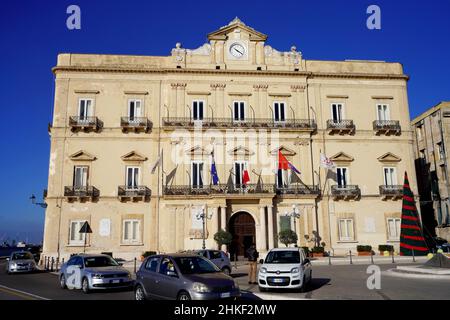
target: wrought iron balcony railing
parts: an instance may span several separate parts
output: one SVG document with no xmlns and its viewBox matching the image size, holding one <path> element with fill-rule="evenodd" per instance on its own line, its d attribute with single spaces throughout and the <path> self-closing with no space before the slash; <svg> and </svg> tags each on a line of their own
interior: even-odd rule
<svg viewBox="0 0 450 320">
<path fill-rule="evenodd" d="M 361 194 L 361 191 L 358 185 L 333 185 L 331 188 L 331 194 L 336 198 L 359 198 Z"/>
<path fill-rule="evenodd" d="M 103 123 L 97 118 L 99 117 L 89 117 L 71 116 L 69 119 L 69 125 L 72 129 L 73 130 L 82 129 L 87 130 L 91 129 L 96 131 L 101 129 L 103 127 Z"/>
<path fill-rule="evenodd" d="M 373 121 L 373 129 L 376 133 L 395 134 L 400 134 L 401 132 L 401 127 L 399 121 L 395 120 L 377 120 Z"/>
<path fill-rule="evenodd" d="M 147 198 L 151 196 L 151 191 L 148 187 L 144 186 L 131 187 L 127 186 L 119 186 L 118 189 L 118 194 L 119 198 Z"/>
<path fill-rule="evenodd" d="M 403 186 L 401 185 L 380 185 L 379 188 L 380 195 L 384 197 L 402 197 L 403 193 Z"/>
<path fill-rule="evenodd" d="M 123 131 L 133 130 L 137 131 L 139 130 L 143 130 L 146 132 L 150 131 L 152 128 L 152 122 L 145 117 L 121 117 L 121 126 Z"/>
<path fill-rule="evenodd" d="M 327 129 L 330 133 L 334 132 L 343 133 L 354 133 L 355 129 L 355 124 L 354 126 L 353 120 L 337 120 L 329 119 L 331 120 L 327 120 Z"/>
<path fill-rule="evenodd" d="M 288 186 L 282 187 L 276 186 L 276 194 L 279 195 L 318 195 L 320 194 L 320 190 L 318 186 L 300 185 L 290 185 L 292 186 Z"/>
<path fill-rule="evenodd" d="M 65 186 L 64 189 L 64 196 L 70 198 L 98 198 L 100 194 L 99 190 L 96 188 L 92 186 Z"/>
<path fill-rule="evenodd" d="M 248 194 L 271 193 L 275 193 L 274 184 L 258 184 L 236 185 L 219 184 L 217 185 L 205 185 L 201 186 L 179 185 L 168 186 L 164 187 L 164 195 L 200 195 L 223 194 Z"/>
<path fill-rule="evenodd" d="M 239 127 L 266 128 L 271 129 L 275 128 L 308 131 L 314 131 L 317 129 L 317 125 L 314 120 L 308 119 L 287 119 L 284 121 L 276 121 L 271 118 L 260 118 L 241 120 L 237 120 L 230 118 L 204 118 L 201 120 L 197 120 L 187 117 L 169 117 L 167 118 L 163 118 L 163 125 L 166 127 L 191 127 L 200 126 L 206 128 L 230 128 Z"/>
</svg>

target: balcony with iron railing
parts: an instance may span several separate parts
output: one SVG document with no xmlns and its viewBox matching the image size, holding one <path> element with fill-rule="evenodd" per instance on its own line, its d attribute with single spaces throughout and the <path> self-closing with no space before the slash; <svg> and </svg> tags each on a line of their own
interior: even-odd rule
<svg viewBox="0 0 450 320">
<path fill-rule="evenodd" d="M 403 186 L 401 185 L 380 185 L 379 188 L 380 195 L 381 195 L 383 199 L 391 198 L 395 199 L 396 198 L 401 198 L 403 195 Z"/>
<path fill-rule="evenodd" d="M 144 200 L 148 201 L 149 200 L 151 195 L 151 191 L 148 187 L 144 186 L 138 186 L 134 187 L 126 186 L 119 186 L 118 189 L 118 196 L 121 201 L 124 201 L 128 199 L 135 200 L 133 201 L 140 200 Z"/>
<path fill-rule="evenodd" d="M 206 129 L 209 128 L 261 128 L 272 129 L 291 130 L 313 132 L 317 129 L 317 125 L 313 119 L 287 119 L 283 121 L 276 121 L 272 118 L 257 118 L 253 119 L 251 118 L 243 120 L 238 120 L 231 118 L 204 118 L 201 120 L 197 120 L 191 117 L 166 117 L 162 119 L 164 128 L 179 127 L 190 128 L 201 127 Z"/>
<path fill-rule="evenodd" d="M 335 185 L 331 186 L 331 193 L 334 199 L 342 199 L 347 200 L 352 199 L 356 199 L 360 198 L 361 194 L 361 191 L 358 185 Z"/>
<path fill-rule="evenodd" d="M 329 119 L 331 120 L 327 120 L 327 130 L 329 134 L 336 134 L 334 133 L 343 134 L 354 134 L 355 132 L 355 126 L 353 120 L 339 120 Z"/>
<path fill-rule="evenodd" d="M 102 121 L 97 118 L 99 117 L 92 116 L 88 117 L 72 116 L 69 119 L 69 127 L 70 125 L 72 131 L 82 130 L 87 131 L 99 131 L 103 126 L 103 125 Z"/>
<path fill-rule="evenodd" d="M 401 127 L 399 121 L 395 120 L 377 120 L 373 121 L 373 129 L 376 135 L 382 134 L 391 135 L 389 134 L 399 135 L 401 132 Z"/>
<path fill-rule="evenodd" d="M 70 200 L 81 199 L 79 200 L 86 199 L 91 199 L 91 200 L 95 199 L 99 197 L 100 193 L 98 189 L 92 186 L 65 186 L 64 189 L 64 196 Z"/>
<path fill-rule="evenodd" d="M 149 132 L 152 128 L 152 123 L 148 118 L 144 117 L 121 117 L 121 125 L 122 131 L 126 132 L 131 131 L 139 132 L 140 131 Z"/>
<path fill-rule="evenodd" d="M 288 185 L 290 186 L 286 186 L 280 187 L 281 186 L 276 186 L 276 194 L 280 196 L 299 196 L 316 195 L 314 196 L 320 195 L 320 191 L 319 186 L 305 185 Z"/>
<path fill-rule="evenodd" d="M 179 185 L 165 186 L 163 190 L 164 196 L 195 196 L 202 195 L 206 196 L 213 195 L 225 194 L 232 195 L 246 195 L 269 194 L 275 194 L 275 189 L 273 184 L 248 184 L 244 185 L 232 184 L 219 184 L 217 185 L 207 185 L 199 186 L 183 185 Z"/>
</svg>

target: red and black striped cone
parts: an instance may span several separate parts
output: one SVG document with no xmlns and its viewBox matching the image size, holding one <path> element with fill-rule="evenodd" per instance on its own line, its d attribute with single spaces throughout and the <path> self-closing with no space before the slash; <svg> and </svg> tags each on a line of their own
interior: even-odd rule
<svg viewBox="0 0 450 320">
<path fill-rule="evenodd" d="M 400 249 L 400 255 L 405 256 L 412 256 L 414 251 L 414 256 L 420 256 L 427 255 L 429 251 L 422 233 L 421 224 L 418 215 L 413 193 L 410 188 L 407 174 L 405 171 L 405 176 L 403 190 L 402 215 L 401 220 Z"/>
</svg>

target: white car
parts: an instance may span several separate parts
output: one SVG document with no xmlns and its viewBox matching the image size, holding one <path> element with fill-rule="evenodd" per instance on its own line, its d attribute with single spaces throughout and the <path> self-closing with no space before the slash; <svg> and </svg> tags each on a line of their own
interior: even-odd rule
<svg viewBox="0 0 450 320">
<path fill-rule="evenodd" d="M 277 289 L 285 288 L 288 289 L 304 289 L 310 282 L 312 278 L 312 270 L 310 261 L 306 256 L 302 248 L 276 248 L 269 251 L 265 259 L 266 260 L 260 260 L 261 265 L 258 275 L 259 291 L 265 291 L 272 288 Z"/>
</svg>

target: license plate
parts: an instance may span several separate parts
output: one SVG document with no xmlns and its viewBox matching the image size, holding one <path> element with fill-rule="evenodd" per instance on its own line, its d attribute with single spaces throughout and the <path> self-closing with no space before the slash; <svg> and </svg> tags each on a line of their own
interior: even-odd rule
<svg viewBox="0 0 450 320">
<path fill-rule="evenodd" d="M 120 283 L 120 280 L 112 280 L 111 283 Z"/>
<path fill-rule="evenodd" d="M 230 292 L 225 292 L 227 293 L 221 293 L 221 298 L 228 298 L 232 295 L 231 294 Z"/>
<path fill-rule="evenodd" d="M 274 279 L 273 282 L 276 283 L 282 283 L 285 281 L 282 279 Z"/>
</svg>

